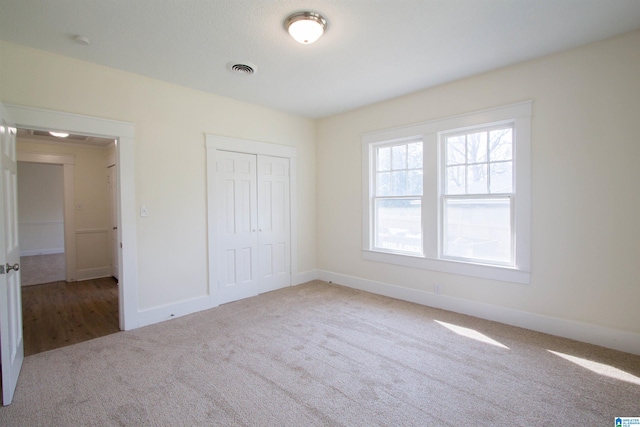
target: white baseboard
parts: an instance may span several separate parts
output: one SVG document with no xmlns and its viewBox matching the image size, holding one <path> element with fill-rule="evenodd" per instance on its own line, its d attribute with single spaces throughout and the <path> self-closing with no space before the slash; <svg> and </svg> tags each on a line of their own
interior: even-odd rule
<svg viewBox="0 0 640 427">
<path fill-rule="evenodd" d="M 64 248 L 48 248 L 50 249 L 28 250 L 20 251 L 20 257 L 31 256 L 44 255 L 55 254 L 59 254 L 64 253 Z"/>
<path fill-rule="evenodd" d="M 138 320 L 138 327 L 142 327 L 172 319 L 212 308 L 210 296 L 202 296 L 191 299 L 143 310 L 138 311 L 137 322 Z"/>
<path fill-rule="evenodd" d="M 111 277 L 111 266 L 107 266 L 103 267 L 93 268 L 89 269 L 77 270 L 76 275 L 76 281 L 80 281 L 100 278 L 105 277 Z"/>
<path fill-rule="evenodd" d="M 318 279 L 373 293 L 432 307 L 438 308 L 532 330 L 613 349 L 634 354 L 640 355 L 640 334 L 564 319 L 551 317 L 488 304 L 399 286 L 341 274 L 319 270 Z"/>
<path fill-rule="evenodd" d="M 318 270 L 309 270 L 311 271 L 301 272 L 297 273 L 293 275 L 292 280 L 292 286 L 294 286 L 312 281 L 318 279 Z"/>
<path fill-rule="evenodd" d="M 168 304 L 161 306 L 138 311 L 137 320 L 138 327 L 142 327 L 161 322 L 216 307 L 217 306 L 211 296 L 206 295 L 175 303 Z M 312 270 L 305 272 L 299 273 L 292 275 L 292 287 L 307 282 L 318 279 L 318 270 Z"/>
</svg>

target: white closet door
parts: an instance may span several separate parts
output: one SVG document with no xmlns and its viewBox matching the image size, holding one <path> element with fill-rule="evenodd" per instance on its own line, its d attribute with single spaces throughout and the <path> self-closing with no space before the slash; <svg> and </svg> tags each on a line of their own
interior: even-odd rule
<svg viewBox="0 0 640 427">
<path fill-rule="evenodd" d="M 258 156 L 258 226 L 259 234 L 258 238 L 259 250 L 259 289 L 261 293 L 278 289 L 291 285 L 290 207 L 289 174 L 289 159 L 276 157 Z"/>
<path fill-rule="evenodd" d="M 217 160 L 217 192 L 218 196 L 217 213 L 217 233 L 219 241 L 217 259 L 220 303 L 224 303 L 258 295 L 258 262 L 256 188 L 257 183 L 256 156 L 232 152 L 218 151 Z"/>
</svg>

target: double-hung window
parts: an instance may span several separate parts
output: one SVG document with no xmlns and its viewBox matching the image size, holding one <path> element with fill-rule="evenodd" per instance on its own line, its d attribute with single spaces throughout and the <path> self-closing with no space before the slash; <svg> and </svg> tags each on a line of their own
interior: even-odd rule
<svg viewBox="0 0 640 427">
<path fill-rule="evenodd" d="M 530 135 L 531 101 L 395 129 L 363 134 L 363 255 L 365 259 L 445 272 L 528 284 L 530 276 Z"/>
<path fill-rule="evenodd" d="M 375 175 L 372 203 L 374 221 L 373 228 L 373 246 L 378 250 L 410 254 L 422 254 L 422 219 L 421 212 L 423 188 L 423 164 L 422 141 L 387 143 L 375 146 L 373 151 Z"/>
<path fill-rule="evenodd" d="M 463 260 L 473 262 L 512 266 L 514 261 L 513 231 L 515 195 L 513 177 L 513 123 L 508 124 L 440 135 L 441 150 L 442 154 L 440 200 L 441 211 L 440 230 L 442 238 L 440 251 L 442 258 Z"/>
</svg>

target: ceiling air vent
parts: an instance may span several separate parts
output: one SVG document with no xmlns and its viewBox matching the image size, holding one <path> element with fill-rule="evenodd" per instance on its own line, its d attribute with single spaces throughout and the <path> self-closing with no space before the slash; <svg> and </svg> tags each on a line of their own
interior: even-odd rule
<svg viewBox="0 0 640 427">
<path fill-rule="evenodd" d="M 234 73 L 244 75 L 250 75 L 254 74 L 257 70 L 256 66 L 250 63 L 241 63 L 231 62 L 227 64 L 228 69 Z"/>
</svg>

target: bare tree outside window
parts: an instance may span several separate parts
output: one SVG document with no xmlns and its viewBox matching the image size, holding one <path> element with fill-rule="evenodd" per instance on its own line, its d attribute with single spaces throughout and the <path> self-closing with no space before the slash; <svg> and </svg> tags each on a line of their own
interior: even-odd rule
<svg viewBox="0 0 640 427">
<path fill-rule="evenodd" d="M 490 128 L 459 134 L 444 135 L 445 160 L 442 196 L 443 230 L 443 256 L 455 258 L 485 261 L 509 264 L 513 262 L 512 215 L 513 167 L 513 126 Z"/>
</svg>

